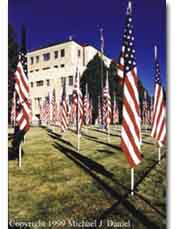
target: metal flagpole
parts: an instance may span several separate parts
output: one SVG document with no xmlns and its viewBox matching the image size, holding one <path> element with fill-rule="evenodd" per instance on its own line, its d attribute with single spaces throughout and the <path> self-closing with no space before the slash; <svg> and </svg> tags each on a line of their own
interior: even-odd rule
<svg viewBox="0 0 182 229">
<path fill-rule="evenodd" d="M 131 196 L 134 196 L 134 168 L 131 168 Z"/>
<path fill-rule="evenodd" d="M 90 103 L 89 99 L 88 92 L 88 84 L 86 84 L 86 93 L 85 91 L 86 95 L 87 101 L 87 108 L 89 103 L 89 109 L 90 107 L 89 101 Z M 85 122 L 86 126 L 86 133 L 88 136 L 88 128 L 87 123 L 88 119 L 87 121 L 88 114 L 86 114 L 86 121 L 85 119 L 86 123 Z M 86 112 L 89 112 L 87 109 Z"/>
<path fill-rule="evenodd" d="M 79 126 L 80 128 L 79 123 L 80 119 L 80 115 L 79 112 L 80 114 L 79 109 L 79 93 L 78 95 L 79 91 L 79 87 L 80 83 L 79 85 L 80 76 L 79 74 L 80 74 L 78 70 L 78 80 L 77 85 L 78 83 L 77 88 L 77 151 L 80 152 L 80 130 Z"/>
<path fill-rule="evenodd" d="M 103 87 L 103 83 L 104 79 L 103 74 L 103 68 L 104 68 L 103 64 L 103 60 L 104 46 L 104 41 L 103 32 L 103 28 L 100 28 L 100 33 L 101 49 L 101 119 L 102 129 L 103 127 L 103 123 L 104 125 L 103 120 L 103 108 L 102 110 L 103 106 L 103 97 L 102 93 Z"/>
<path fill-rule="evenodd" d="M 159 145 L 158 150 L 158 162 L 160 165 L 161 155 L 161 147 Z"/>
</svg>

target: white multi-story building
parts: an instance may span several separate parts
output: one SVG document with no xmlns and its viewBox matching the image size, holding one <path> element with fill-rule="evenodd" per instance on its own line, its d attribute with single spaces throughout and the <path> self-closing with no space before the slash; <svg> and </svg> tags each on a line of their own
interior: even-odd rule
<svg viewBox="0 0 182 229">
<path fill-rule="evenodd" d="M 59 43 L 35 50 L 28 53 L 28 73 L 30 85 L 30 92 L 32 103 L 32 107 L 33 117 L 39 117 L 40 113 L 40 109 L 39 106 L 42 100 L 48 96 L 48 91 L 55 89 L 56 101 L 59 101 L 64 83 L 65 83 L 66 87 L 66 92 L 70 101 L 74 85 L 74 80 L 77 66 L 81 75 L 85 69 L 88 63 L 99 51 L 94 47 L 89 45 L 83 46 L 72 40 L 70 40 L 63 43 Z M 108 57 L 104 56 L 104 60 L 107 65 L 109 65 L 111 61 Z"/>
</svg>

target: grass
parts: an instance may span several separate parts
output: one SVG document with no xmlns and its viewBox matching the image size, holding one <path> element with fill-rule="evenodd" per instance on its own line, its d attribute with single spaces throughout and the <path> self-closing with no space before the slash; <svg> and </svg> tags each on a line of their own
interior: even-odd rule
<svg viewBox="0 0 182 229">
<path fill-rule="evenodd" d="M 22 161 L 22 169 L 18 168 L 16 160 L 9 160 L 9 219 L 13 219 L 17 221 L 24 221 L 35 222 L 39 220 L 46 222 L 50 221 L 74 219 L 78 221 L 85 220 L 93 220 L 97 218 L 102 214 L 104 210 L 112 206 L 116 199 L 100 186 L 98 182 L 81 168 L 77 163 L 81 161 L 81 165 L 85 165 L 100 178 L 101 178 L 112 188 L 120 193 L 124 193 L 123 189 L 115 182 L 112 181 L 107 174 L 107 170 L 114 175 L 115 180 L 124 184 L 130 188 L 130 170 L 125 157 L 119 148 L 119 131 L 112 127 L 111 133 L 118 136 L 111 136 L 109 145 L 107 142 L 107 134 L 99 132 L 92 126 L 87 130 L 83 129 L 83 134 L 80 141 L 80 153 L 82 157 L 76 154 L 70 152 L 76 152 L 77 144 L 77 139 L 75 133 L 71 131 L 66 131 L 61 137 L 58 129 L 54 129 L 57 135 L 49 133 L 45 128 L 34 128 L 27 133 L 25 142 L 23 145 L 24 155 Z M 138 192 L 150 201 L 151 204 L 161 211 L 165 213 L 166 186 L 165 167 L 165 158 L 145 179 L 138 187 Z M 142 151 L 144 155 L 144 161 L 135 169 L 135 179 L 137 180 L 157 158 L 157 148 L 150 136 L 147 134 L 143 135 L 144 143 L 142 146 Z M 138 209 L 140 209 L 148 218 L 156 223 L 161 228 L 165 228 L 165 218 L 162 222 L 161 217 L 146 204 L 138 198 L 129 196 L 128 200 Z M 122 205 L 118 205 L 118 207 L 107 217 L 116 220 L 132 219 L 137 228 L 147 228 L 138 220 L 133 218 L 131 214 Z M 60 228 L 53 224 L 51 228 Z M 67 224 L 64 228 L 69 228 Z"/>
</svg>

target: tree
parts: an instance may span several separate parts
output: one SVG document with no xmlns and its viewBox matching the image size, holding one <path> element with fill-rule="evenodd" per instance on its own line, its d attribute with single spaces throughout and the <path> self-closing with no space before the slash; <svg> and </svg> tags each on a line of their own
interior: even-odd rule
<svg viewBox="0 0 182 229">
<path fill-rule="evenodd" d="M 117 65 L 113 62 L 112 61 L 108 69 L 102 60 L 98 53 L 96 54 L 93 59 L 89 62 L 86 69 L 83 74 L 81 78 L 81 88 L 84 95 L 85 91 L 85 85 L 88 84 L 88 91 L 92 99 L 93 105 L 93 120 L 95 120 L 98 116 L 98 97 L 101 96 L 101 67 L 103 63 L 103 85 L 105 85 L 106 75 L 108 70 L 109 85 L 112 104 L 113 104 L 114 93 L 116 95 L 117 103 L 119 108 L 121 108 L 122 87 L 120 83 L 119 84 L 120 79 L 117 75 Z"/>
<path fill-rule="evenodd" d="M 17 64 L 18 58 L 18 45 L 16 40 L 16 36 L 12 26 L 9 23 L 8 28 L 8 122 L 10 122 L 10 121 L 12 102 L 14 87 L 14 77 L 13 73 L 15 72 Z"/>
</svg>

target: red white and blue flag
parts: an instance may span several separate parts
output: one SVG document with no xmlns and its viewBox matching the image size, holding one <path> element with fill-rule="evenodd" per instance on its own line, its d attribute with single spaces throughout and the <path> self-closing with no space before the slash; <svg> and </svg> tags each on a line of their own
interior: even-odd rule
<svg viewBox="0 0 182 229">
<path fill-rule="evenodd" d="M 16 103 L 16 119 L 15 136 L 16 140 L 20 143 L 23 139 L 25 134 L 29 129 L 30 128 L 31 116 L 31 107 L 30 102 L 29 87 L 29 83 L 27 73 L 27 60 L 26 55 L 22 52 L 20 52 L 19 58 L 19 62 L 18 62 L 15 74 L 14 73 L 15 79 L 15 83 Z"/>
<path fill-rule="evenodd" d="M 83 102 L 83 106 L 84 114 L 83 113 L 84 119 L 84 124 L 87 125 L 89 124 L 90 117 L 89 110 L 90 107 L 89 102 L 88 87 L 87 83 L 86 85 L 86 88 Z"/>
<path fill-rule="evenodd" d="M 108 74 L 106 78 L 105 87 L 103 89 L 103 121 L 106 129 L 108 129 L 111 122 L 112 111 L 111 106 L 111 99 L 109 91 L 109 85 Z"/>
<path fill-rule="evenodd" d="M 82 93 L 80 89 L 80 76 L 78 70 L 78 69 L 77 67 L 76 72 L 75 83 L 72 97 L 73 103 L 74 107 L 75 105 L 76 111 L 76 126 L 77 132 L 79 135 L 81 128 L 81 127 L 83 123 L 83 108 Z"/>
<path fill-rule="evenodd" d="M 68 107 L 66 95 L 66 87 L 65 83 L 64 83 L 62 95 L 61 102 L 61 107 L 60 105 L 61 111 L 60 117 L 61 119 L 61 128 L 63 132 L 67 130 L 68 128 L 69 123 L 68 116 Z"/>
<path fill-rule="evenodd" d="M 132 168 L 136 166 L 140 163 L 142 159 L 141 152 L 141 124 L 139 96 L 138 87 L 138 80 L 136 60 L 135 55 L 134 40 L 135 40 L 134 36 L 133 25 L 132 10 L 131 5 L 128 5 L 127 13 L 126 18 L 126 26 L 125 24 L 123 43 L 121 61 L 124 65 L 124 75 L 123 94 L 124 92 L 123 99 L 122 119 L 121 134 L 121 149 L 126 156 L 129 164 Z"/>
<path fill-rule="evenodd" d="M 154 103 L 153 116 L 152 131 L 151 136 L 155 139 L 156 139 L 160 147 L 166 143 L 166 106 L 164 98 L 164 90 L 161 84 L 160 73 L 160 68 L 159 63 L 157 57 L 155 59 L 155 86 Z"/>
</svg>

